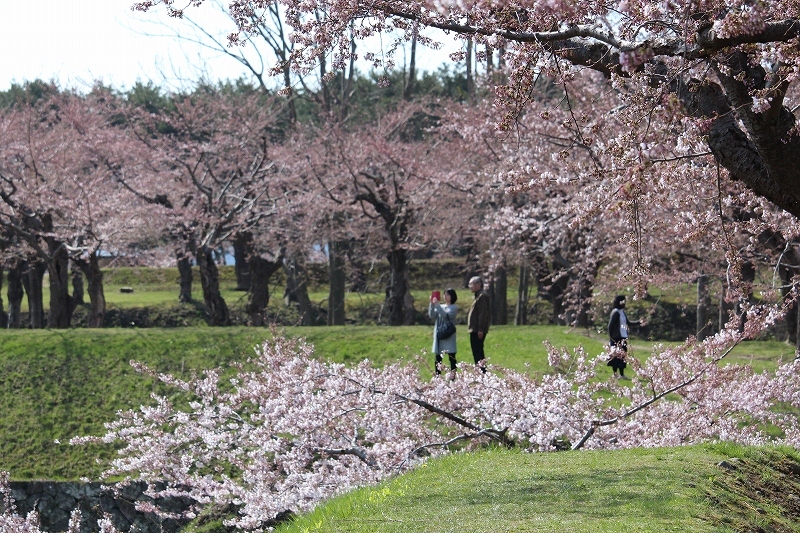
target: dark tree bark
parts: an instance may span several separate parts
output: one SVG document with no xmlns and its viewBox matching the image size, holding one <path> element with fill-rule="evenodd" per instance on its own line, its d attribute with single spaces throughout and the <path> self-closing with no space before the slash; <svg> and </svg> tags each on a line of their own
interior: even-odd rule
<svg viewBox="0 0 800 533">
<path fill-rule="evenodd" d="M 48 263 L 47 268 L 49 276 L 50 300 L 50 306 L 48 316 L 48 327 L 57 329 L 70 328 L 72 312 L 74 308 L 72 298 L 69 293 L 70 284 L 69 265 L 69 256 L 65 245 L 61 242 L 49 239 L 48 246 L 51 259 Z"/>
<path fill-rule="evenodd" d="M 412 37 L 411 45 L 410 58 L 408 76 L 404 90 L 404 94 L 403 95 L 406 100 L 410 100 L 413 96 L 414 91 L 416 87 L 416 59 L 417 39 L 416 34 Z"/>
<path fill-rule="evenodd" d="M 0 296 L 0 328 L 6 329 L 8 325 L 8 316 L 4 310 L 2 296 Z M 3 270 L 0 266 L 0 291 L 2 291 L 3 275 Z"/>
<path fill-rule="evenodd" d="M 687 48 L 685 38 L 660 43 L 658 53 L 649 64 L 653 84 L 668 82 L 668 88 L 680 98 L 686 116 L 709 119 L 708 145 L 716 161 L 730 173 L 732 179 L 740 181 L 754 192 L 795 216 L 800 216 L 800 136 L 790 134 L 795 127 L 794 113 L 783 103 L 792 83 L 783 79 L 774 84 L 773 76 L 760 64 L 756 46 L 749 52 L 744 46 L 726 54 L 732 46 L 750 43 L 784 43 L 800 36 L 800 21 L 793 19 L 765 22 L 762 28 L 732 37 L 718 37 L 712 24 L 703 27 L 696 34 Z M 587 66 L 610 77 L 612 73 L 625 77 L 631 75 L 622 69 L 619 50 L 599 41 L 579 38 L 561 39 L 558 32 L 554 32 L 549 45 L 554 53 L 575 64 Z M 667 80 L 663 66 L 666 57 L 680 57 L 684 60 L 702 60 L 714 71 L 719 84 L 708 78 L 701 81 L 674 76 Z M 752 109 L 752 92 L 769 89 L 770 108 L 759 114 Z"/>
<path fill-rule="evenodd" d="M 307 273 L 304 260 L 300 255 L 292 256 L 284 255 L 283 261 L 283 265 L 286 276 L 286 287 L 284 297 L 286 306 L 293 302 L 297 304 L 300 317 L 300 325 L 309 326 L 315 324 L 315 318 L 308 293 Z"/>
<path fill-rule="evenodd" d="M 249 269 L 251 273 L 250 293 L 246 311 L 249 317 L 250 325 L 255 326 L 263 326 L 266 322 L 266 310 L 270 299 L 269 284 L 271 276 L 281 268 L 283 262 L 281 257 L 274 261 L 270 261 L 258 255 L 252 254 L 249 260 Z"/>
<path fill-rule="evenodd" d="M 235 273 L 237 284 L 236 290 L 245 291 L 250 290 L 251 279 L 251 275 L 249 267 L 249 258 L 254 252 L 253 236 L 251 232 L 242 232 L 235 235 L 233 240 L 233 244 L 235 264 Z"/>
<path fill-rule="evenodd" d="M 106 309 L 106 302 L 104 294 L 103 279 L 103 274 L 100 268 L 97 254 L 94 252 L 89 254 L 88 260 L 80 260 L 78 264 L 81 270 L 88 280 L 88 289 L 91 305 L 91 311 L 88 322 L 89 327 L 96 328 L 103 328 Z"/>
<path fill-rule="evenodd" d="M 467 93 L 470 98 L 473 98 L 475 94 L 475 83 L 473 69 L 473 52 L 474 44 L 472 39 L 467 39 L 466 62 L 466 75 Z"/>
<path fill-rule="evenodd" d="M 540 295 L 544 293 L 547 299 L 552 303 L 553 309 L 551 317 L 552 323 L 561 325 L 566 324 L 564 300 L 564 294 L 569 282 L 569 277 L 565 274 L 551 274 L 548 276 L 540 277 L 540 287 L 546 287 L 545 291 L 539 290 Z"/>
<path fill-rule="evenodd" d="M 24 294 L 23 279 L 25 264 L 23 261 L 14 261 L 10 267 L 8 273 L 8 288 L 7 292 L 9 304 L 8 328 L 17 329 L 21 328 L 21 305 Z"/>
<path fill-rule="evenodd" d="M 507 272 L 504 264 L 497 267 L 495 271 L 494 275 L 490 284 L 490 292 L 492 307 L 492 324 L 503 325 L 508 324 Z"/>
<path fill-rule="evenodd" d="M 71 271 L 72 283 L 72 295 L 73 303 L 76 307 L 85 303 L 84 296 L 84 276 L 81 269 L 76 260 L 73 264 Z"/>
<path fill-rule="evenodd" d="M 28 302 L 30 327 L 33 329 L 40 329 L 45 327 L 45 320 L 43 300 L 43 280 L 44 274 L 47 270 L 47 265 L 42 261 L 37 259 L 25 263 L 26 269 L 23 275 L 23 286 L 26 293 Z"/>
<path fill-rule="evenodd" d="M 177 266 L 179 274 L 179 301 L 182 303 L 188 303 L 192 302 L 192 289 L 193 277 L 191 259 L 188 253 L 184 250 L 178 250 L 177 255 Z"/>
<path fill-rule="evenodd" d="M 204 307 L 207 323 L 211 326 L 226 326 L 230 325 L 230 317 L 228 308 L 225 301 L 220 292 L 219 277 L 219 272 L 216 264 L 214 260 L 213 249 L 201 247 L 197 249 L 196 257 L 198 264 L 204 300 Z"/>
<path fill-rule="evenodd" d="M 412 325 L 415 320 L 414 300 L 410 293 L 407 280 L 408 253 L 405 247 L 408 236 L 408 225 L 413 215 L 413 210 L 408 208 L 402 200 L 398 199 L 393 203 L 386 200 L 382 194 L 377 194 L 372 185 L 384 184 L 386 177 L 363 172 L 360 175 L 365 178 L 364 182 L 357 184 L 358 192 L 355 198 L 355 202 L 365 202 L 371 205 L 383 222 L 389 244 L 389 251 L 387 257 L 390 267 L 390 277 L 386 292 L 385 307 L 387 311 L 389 325 Z"/>
<path fill-rule="evenodd" d="M 573 319 L 568 322 L 578 327 L 587 328 L 591 326 L 590 315 L 591 302 L 593 295 L 593 290 L 600 263 L 592 262 L 589 266 L 589 270 L 578 272 L 577 288 L 578 292 L 578 302 L 577 311 Z"/>
<path fill-rule="evenodd" d="M 696 335 L 699 342 L 708 337 L 711 332 L 711 325 L 708 318 L 708 313 L 710 306 L 709 279 L 708 275 L 702 274 L 697 279 L 697 300 Z"/>
<path fill-rule="evenodd" d="M 410 294 L 407 278 L 407 268 L 408 262 L 406 250 L 401 248 L 391 251 L 387 256 L 390 267 L 390 276 L 388 285 L 386 289 L 386 305 L 389 325 L 394 326 L 414 324 L 414 318 L 413 299 Z"/>
<path fill-rule="evenodd" d="M 545 254 L 540 250 L 530 257 L 535 264 L 539 296 L 553 304 L 552 323 L 582 327 L 591 326 L 590 311 L 594 285 L 600 264 L 595 255 L 587 256 L 585 252 L 587 233 L 583 230 L 562 232 L 551 237 L 555 244 L 551 253 Z"/>
<path fill-rule="evenodd" d="M 368 291 L 368 282 L 367 273 L 368 269 L 363 258 L 362 252 L 356 239 L 351 239 L 347 246 L 347 256 L 350 266 L 350 275 L 349 279 L 351 292 L 364 293 Z"/>
<path fill-rule="evenodd" d="M 519 269 L 519 279 L 518 292 L 515 316 L 515 325 L 527 325 L 527 318 L 529 295 L 529 268 L 526 261 L 522 259 Z"/>
<path fill-rule="evenodd" d="M 347 247 L 347 243 L 340 241 L 333 240 L 328 243 L 329 255 L 329 291 L 327 317 L 327 325 L 331 326 L 336 325 L 344 325 L 345 321 L 345 286 L 346 282 L 345 263 L 345 251 Z"/>
</svg>

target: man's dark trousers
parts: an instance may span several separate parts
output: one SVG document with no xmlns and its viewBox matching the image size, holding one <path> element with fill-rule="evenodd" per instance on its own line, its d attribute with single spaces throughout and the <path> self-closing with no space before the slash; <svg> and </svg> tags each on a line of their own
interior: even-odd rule
<svg viewBox="0 0 800 533">
<path fill-rule="evenodd" d="M 479 338 L 478 333 L 476 332 L 470 332 L 470 339 L 471 349 L 474 357 L 475 365 L 479 365 L 485 372 L 485 367 L 483 363 L 481 363 L 485 358 L 484 348 L 485 334 L 483 339 Z"/>
</svg>

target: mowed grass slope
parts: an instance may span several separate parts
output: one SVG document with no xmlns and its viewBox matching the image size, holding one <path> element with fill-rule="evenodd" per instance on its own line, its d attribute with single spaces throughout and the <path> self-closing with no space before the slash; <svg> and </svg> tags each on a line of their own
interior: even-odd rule
<svg viewBox="0 0 800 533">
<path fill-rule="evenodd" d="M 104 467 L 94 459 L 106 460 L 114 454 L 111 448 L 75 447 L 65 444 L 72 436 L 103 433 L 103 423 L 114 419 L 117 410 L 133 408 L 149 403 L 151 392 L 167 393 L 151 379 L 135 372 L 128 363 L 133 359 L 142 361 L 159 371 L 186 377 L 194 370 L 226 365 L 232 361 L 240 361 L 254 355 L 253 348 L 272 335 L 269 329 L 236 327 L 224 328 L 188 327 L 171 329 L 98 329 L 0 331 L 0 470 L 9 470 L 13 479 L 73 479 L 96 476 Z M 352 365 L 368 357 L 376 365 L 399 362 L 418 366 L 425 377 L 432 375 L 433 356 L 427 353 L 432 342 L 432 328 L 424 326 L 401 327 L 346 326 L 311 328 L 288 328 L 285 334 L 304 337 L 315 346 L 318 357 Z M 597 333 L 554 326 L 492 327 L 487 340 L 487 353 L 491 364 L 536 374 L 548 371 L 544 339 L 559 347 L 583 346 L 590 355 L 600 354 L 605 339 Z M 747 362 L 752 360 L 765 368 L 774 368 L 777 360 L 793 355 L 793 349 L 784 343 L 755 343 L 743 347 L 734 361 Z M 462 325 L 458 334 L 458 361 L 471 363 L 468 338 Z M 646 356 L 648 344 L 633 347 L 638 356 Z"/>
<path fill-rule="evenodd" d="M 313 511 L 277 529 L 278 533 L 324 532 L 329 533 L 430 533 L 559 532 L 626 533 L 768 531 L 783 532 L 800 531 L 798 496 L 800 492 L 800 458 L 796 450 L 785 448 L 751 448 L 725 444 L 673 448 L 567 452 L 532 454 L 516 450 L 492 449 L 476 453 L 450 455 L 427 463 L 416 470 L 376 486 L 359 489 L 322 504 Z M 220 531 L 207 526 L 206 531 Z"/>
</svg>

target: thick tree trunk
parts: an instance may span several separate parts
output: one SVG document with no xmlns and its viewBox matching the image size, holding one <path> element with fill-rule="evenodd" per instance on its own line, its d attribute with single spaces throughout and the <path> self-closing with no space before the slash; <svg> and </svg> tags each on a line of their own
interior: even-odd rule
<svg viewBox="0 0 800 533">
<path fill-rule="evenodd" d="M 704 274 L 698 277 L 697 282 L 697 309 L 696 332 L 697 340 L 701 341 L 708 337 L 711 332 L 711 325 L 708 318 L 708 312 L 710 307 L 709 277 Z"/>
<path fill-rule="evenodd" d="M 245 291 L 250 290 L 251 276 L 249 265 L 249 258 L 254 252 L 253 236 L 251 232 L 238 233 L 234 236 L 233 243 L 235 266 L 235 273 L 237 284 L 236 290 Z"/>
<path fill-rule="evenodd" d="M 345 287 L 346 279 L 344 254 L 347 244 L 343 242 L 334 240 L 329 242 L 328 246 L 329 250 L 329 290 L 327 320 L 327 325 L 331 326 L 336 325 L 343 325 L 345 322 Z"/>
<path fill-rule="evenodd" d="M 48 315 L 48 327 L 58 329 L 69 328 L 73 309 L 73 301 L 69 293 L 70 284 L 69 265 L 69 257 L 65 246 L 61 242 L 52 241 L 48 243 L 51 258 L 47 266 L 49 276 L 50 298 L 50 307 Z"/>
<path fill-rule="evenodd" d="M 106 308 L 106 302 L 104 294 L 103 280 L 103 276 L 96 253 L 90 253 L 88 261 L 82 261 L 78 264 L 88 280 L 88 289 L 91 305 L 91 313 L 88 321 L 89 327 L 98 328 L 103 327 Z"/>
<path fill-rule="evenodd" d="M 315 318 L 308 293 L 307 273 L 304 260 L 301 256 L 290 257 L 285 256 L 283 260 L 283 264 L 286 277 L 286 288 L 284 296 L 286 306 L 292 303 L 297 303 L 300 317 L 300 325 L 309 326 L 315 324 Z"/>
<path fill-rule="evenodd" d="M 46 264 L 39 260 L 25 262 L 26 269 L 23 275 L 23 286 L 26 293 L 28 302 L 30 327 L 33 329 L 40 329 L 45 327 L 45 321 L 43 299 L 43 280 L 44 274 L 47 270 Z"/>
<path fill-rule="evenodd" d="M 551 319 L 553 324 L 557 324 L 561 325 L 566 324 L 566 309 L 564 303 L 564 294 L 569 283 L 569 277 L 565 274 L 561 274 L 556 276 L 547 288 L 546 293 L 553 306 L 553 310 Z"/>
<path fill-rule="evenodd" d="M 191 260 L 189 254 L 182 250 L 178 250 L 177 255 L 177 266 L 179 274 L 179 301 L 182 303 L 188 303 L 192 302 L 192 288 L 193 278 Z"/>
<path fill-rule="evenodd" d="M 351 292 L 363 293 L 367 292 L 368 288 L 367 268 L 364 261 L 362 252 L 354 238 L 347 246 L 347 254 L 350 267 L 350 275 L 349 279 L 350 285 Z"/>
<path fill-rule="evenodd" d="M 9 268 L 8 277 L 8 288 L 7 292 L 9 304 L 8 328 L 17 329 L 21 328 L 21 305 L 24 294 L 23 279 L 24 262 L 20 261 L 15 261 L 13 265 Z"/>
<path fill-rule="evenodd" d="M 76 307 L 85 303 L 84 296 L 84 281 L 83 274 L 80 267 L 76 261 L 73 265 L 71 272 L 72 282 L 72 297 L 74 306 Z"/>
<path fill-rule="evenodd" d="M 492 315 L 492 324 L 504 325 L 508 323 L 507 273 L 505 265 L 500 265 L 495 271 L 492 281 L 490 285 L 491 289 Z"/>
<path fill-rule="evenodd" d="M 282 258 L 275 261 L 270 261 L 258 255 L 252 254 L 249 260 L 249 270 L 251 274 L 250 293 L 246 311 L 249 317 L 250 325 L 255 326 L 263 326 L 266 322 L 266 310 L 270 299 L 269 284 L 271 276 L 282 266 Z"/>
<path fill-rule="evenodd" d="M 3 271 L 1 266 L 0 269 L 0 328 L 7 329 L 8 321 L 8 316 L 5 311 L 3 306 L 3 302 L 1 294 L 2 289 L 3 277 Z"/>
<path fill-rule="evenodd" d="M 525 260 L 520 262 L 519 275 L 519 281 L 515 317 L 515 325 L 527 325 L 527 316 L 529 296 L 529 268 Z"/>
<path fill-rule="evenodd" d="M 578 292 L 578 307 L 574 319 L 569 322 L 578 327 L 586 328 L 590 327 L 590 311 L 596 277 L 599 267 L 599 263 L 593 262 L 589 264 L 588 271 L 582 271 L 578 273 L 579 278 L 574 282 L 578 284 L 577 290 Z"/>
<path fill-rule="evenodd" d="M 196 257 L 199 268 L 201 284 L 203 292 L 205 313 L 207 322 L 210 326 L 226 326 L 230 325 L 230 317 L 228 308 L 225 301 L 220 292 L 219 279 L 219 272 L 216 264 L 214 260 L 213 250 L 209 248 L 199 248 L 197 252 Z"/>
<path fill-rule="evenodd" d="M 800 299 L 794 304 L 795 310 L 795 316 L 797 319 L 794 323 L 794 336 L 795 354 L 800 354 L 800 309 L 796 308 L 800 305 Z"/>
<path fill-rule="evenodd" d="M 473 67 L 473 50 L 474 44 L 471 39 L 467 39 L 466 64 L 466 81 L 467 87 L 466 87 L 468 96 L 472 99 L 475 94 L 475 85 Z"/>
<path fill-rule="evenodd" d="M 409 325 L 414 323 L 413 297 L 410 295 L 407 278 L 407 252 L 403 249 L 395 249 L 388 254 L 388 259 L 390 266 L 390 277 L 389 284 L 386 289 L 386 302 L 385 306 L 387 310 L 388 322 L 390 326 Z"/>
<path fill-rule="evenodd" d="M 417 39 L 416 34 L 412 37 L 410 56 L 409 69 L 403 96 L 406 100 L 410 100 L 413 96 L 416 83 L 416 59 Z"/>
</svg>

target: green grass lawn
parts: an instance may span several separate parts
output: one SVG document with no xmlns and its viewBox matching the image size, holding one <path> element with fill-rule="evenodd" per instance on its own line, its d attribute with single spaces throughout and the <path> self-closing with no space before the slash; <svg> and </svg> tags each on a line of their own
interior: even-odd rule
<svg viewBox="0 0 800 533">
<path fill-rule="evenodd" d="M 361 488 L 320 505 L 315 510 L 278 529 L 278 533 L 324 532 L 329 533 L 527 532 L 626 533 L 768 531 L 800 531 L 796 518 L 798 511 L 788 494 L 777 493 L 779 487 L 790 492 L 799 488 L 798 480 L 785 465 L 798 463 L 797 451 L 781 448 L 748 448 L 725 444 L 662 449 L 639 449 L 616 451 L 590 451 L 535 454 L 493 448 L 479 453 L 455 454 L 431 461 L 416 470 L 373 487 Z M 736 466 L 734 471 L 717 465 L 724 460 Z"/>
</svg>

